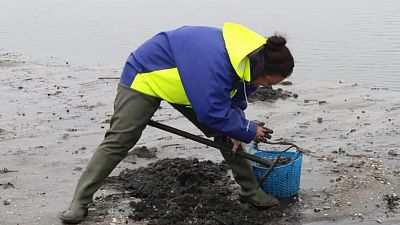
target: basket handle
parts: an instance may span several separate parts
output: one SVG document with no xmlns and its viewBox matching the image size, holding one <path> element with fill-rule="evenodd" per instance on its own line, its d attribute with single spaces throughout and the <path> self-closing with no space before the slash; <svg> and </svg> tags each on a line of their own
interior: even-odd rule
<svg viewBox="0 0 400 225">
<path fill-rule="evenodd" d="M 290 145 L 289 147 L 284 150 L 280 151 L 269 151 L 270 153 L 277 154 L 281 154 L 287 151 L 292 148 L 296 148 L 296 150 L 299 154 L 300 153 L 302 152 L 298 150 L 298 146 L 291 143 L 283 142 L 276 142 L 272 143 L 268 142 L 263 142 L 268 144 L 285 145 Z M 266 151 L 264 150 L 260 150 L 258 146 L 259 142 L 252 142 L 252 143 L 248 149 L 249 153 L 253 150 L 258 151 Z M 296 157 L 297 159 L 297 156 Z"/>
</svg>

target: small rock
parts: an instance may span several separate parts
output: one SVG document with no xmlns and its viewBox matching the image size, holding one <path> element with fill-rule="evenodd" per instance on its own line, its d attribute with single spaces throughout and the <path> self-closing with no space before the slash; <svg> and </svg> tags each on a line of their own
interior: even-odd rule
<svg viewBox="0 0 400 225">
<path fill-rule="evenodd" d="M 282 85 L 286 85 L 284 86 L 292 85 L 294 84 L 290 81 L 283 81 L 279 83 Z"/>
<path fill-rule="evenodd" d="M 3 202 L 4 205 L 10 205 L 11 204 L 11 200 L 9 199 L 5 200 Z"/>
<path fill-rule="evenodd" d="M 364 217 L 365 216 L 361 213 L 356 213 L 353 215 L 353 217 L 357 217 L 363 219 Z"/>
<path fill-rule="evenodd" d="M 339 80 L 339 83 L 344 83 L 344 81 L 343 80 Z"/>
<path fill-rule="evenodd" d="M 318 117 L 317 120 L 318 123 L 322 123 L 323 119 L 322 117 Z"/>
<path fill-rule="evenodd" d="M 156 156 L 156 154 L 157 148 L 148 148 L 145 146 L 140 146 L 142 147 L 137 147 L 132 150 L 132 154 L 135 154 L 137 157 L 142 158 L 146 158 L 150 159 L 151 158 L 155 158 Z"/>
<path fill-rule="evenodd" d="M 376 219 L 376 222 L 380 224 L 380 223 L 384 222 L 382 220 L 378 219 Z"/>
<path fill-rule="evenodd" d="M 307 103 L 311 101 L 307 99 L 306 99 L 305 98 L 304 103 Z"/>
<path fill-rule="evenodd" d="M 347 202 L 347 205 L 350 206 L 352 205 L 352 202 Z"/>
<path fill-rule="evenodd" d="M 327 101 L 323 100 L 322 100 L 318 102 L 319 104 L 319 105 L 327 103 Z"/>
<path fill-rule="evenodd" d="M 293 98 L 298 98 L 300 96 L 297 94 L 293 94 Z"/>
<path fill-rule="evenodd" d="M 131 152 L 128 152 L 127 156 L 124 158 L 123 162 L 128 163 L 136 164 L 137 162 L 137 156 Z"/>
<path fill-rule="evenodd" d="M 75 171 L 82 171 L 84 169 L 81 167 L 76 167 L 72 170 Z"/>
<path fill-rule="evenodd" d="M 329 206 L 324 206 L 323 208 L 324 210 L 328 210 L 332 208 Z"/>
<path fill-rule="evenodd" d="M 395 157 L 399 155 L 400 154 L 396 151 L 398 150 L 392 150 L 394 149 L 388 151 L 388 155 L 390 155 Z"/>
<path fill-rule="evenodd" d="M 319 208 L 314 208 L 314 212 L 320 212 L 322 210 Z"/>
<path fill-rule="evenodd" d="M 338 207 L 340 205 L 339 202 L 333 201 L 332 200 L 332 204 Z"/>
</svg>

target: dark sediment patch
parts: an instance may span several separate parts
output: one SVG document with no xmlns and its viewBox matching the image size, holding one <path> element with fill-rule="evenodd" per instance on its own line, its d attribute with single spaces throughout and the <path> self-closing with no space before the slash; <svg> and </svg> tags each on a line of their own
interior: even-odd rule
<svg viewBox="0 0 400 225">
<path fill-rule="evenodd" d="M 3 187 L 5 189 L 10 188 L 14 188 L 14 184 L 13 184 L 9 182 L 3 184 L 1 183 L 0 182 L 0 187 Z"/>
<path fill-rule="evenodd" d="M 9 169 L 5 167 L 2 169 L 0 169 L 0 174 L 3 174 L 13 172 L 18 172 L 14 170 L 9 170 Z"/>
<path fill-rule="evenodd" d="M 397 209 L 399 205 L 400 197 L 395 194 L 391 193 L 393 194 L 388 194 L 384 195 L 384 198 L 383 198 L 386 202 L 387 203 L 387 207 L 392 211 L 396 211 L 394 210 Z"/>
<path fill-rule="evenodd" d="M 278 84 L 286 86 L 293 85 L 293 82 L 289 81 L 283 81 Z"/>
<path fill-rule="evenodd" d="M 146 158 L 148 159 L 157 157 L 156 156 L 157 148 L 149 148 L 146 146 L 141 146 L 139 147 L 135 147 L 132 151 L 131 153 L 135 155 L 140 158 Z"/>
<path fill-rule="evenodd" d="M 210 161 L 199 161 L 196 159 L 189 160 L 176 158 L 174 159 L 164 159 L 151 164 L 147 167 L 142 167 L 135 170 L 124 169 L 118 176 L 108 178 L 107 185 L 114 186 L 126 195 L 141 200 L 132 200 L 129 205 L 134 210 L 128 217 L 135 221 L 147 221 L 151 224 L 160 224 L 158 225 L 171 224 L 179 225 L 188 224 L 236 224 L 249 225 L 278 224 L 284 212 L 277 208 L 265 210 L 259 210 L 250 205 L 239 202 L 237 194 L 231 186 L 233 182 L 227 174 L 228 166 L 225 164 L 217 164 Z"/>
<path fill-rule="evenodd" d="M 274 89 L 271 87 L 260 87 L 253 93 L 249 96 L 249 102 L 262 101 L 274 101 L 280 99 L 286 99 L 291 97 L 296 98 L 299 96 L 297 94 L 293 94 L 292 92 L 284 90 L 280 88 Z"/>
</svg>

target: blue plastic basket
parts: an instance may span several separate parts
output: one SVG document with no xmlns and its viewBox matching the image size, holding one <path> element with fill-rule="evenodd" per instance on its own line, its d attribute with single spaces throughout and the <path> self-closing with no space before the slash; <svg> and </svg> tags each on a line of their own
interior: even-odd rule
<svg viewBox="0 0 400 225">
<path fill-rule="evenodd" d="M 303 154 L 299 152 L 288 151 L 281 154 L 282 157 L 289 157 L 293 159 L 291 163 L 275 167 L 266 180 L 262 183 L 262 187 L 264 191 L 275 196 L 280 197 L 291 197 L 299 193 L 300 189 L 300 183 L 302 160 Z M 261 158 L 275 160 L 282 151 L 257 151 L 252 154 Z M 268 168 L 258 166 L 258 163 L 253 163 L 253 170 L 258 180 L 267 172 Z"/>
</svg>

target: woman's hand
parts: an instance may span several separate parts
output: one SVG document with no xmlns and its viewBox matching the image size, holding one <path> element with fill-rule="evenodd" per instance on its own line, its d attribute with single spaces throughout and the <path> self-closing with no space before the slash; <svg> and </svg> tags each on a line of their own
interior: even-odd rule
<svg viewBox="0 0 400 225">
<path fill-rule="evenodd" d="M 244 145 L 246 145 L 242 142 L 231 138 L 231 141 L 233 145 L 232 150 L 233 153 L 236 154 L 236 152 L 240 145 L 242 148 L 243 149 L 244 149 Z"/>
<path fill-rule="evenodd" d="M 257 131 L 255 139 L 255 141 L 261 141 L 266 139 L 270 139 L 271 138 L 271 134 L 274 132 L 272 130 L 264 127 L 262 127 L 266 124 L 262 122 L 256 122 L 257 124 Z"/>
</svg>

